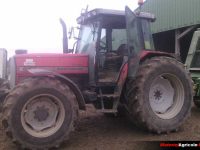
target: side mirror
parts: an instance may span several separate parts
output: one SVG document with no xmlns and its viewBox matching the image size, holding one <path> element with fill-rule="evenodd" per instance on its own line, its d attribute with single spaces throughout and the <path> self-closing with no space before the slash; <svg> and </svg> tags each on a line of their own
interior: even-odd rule
<svg viewBox="0 0 200 150">
<path fill-rule="evenodd" d="M 78 34 L 80 29 L 79 27 L 72 27 L 69 29 L 68 36 L 69 34 L 69 39 L 73 38 L 77 40 L 78 38 L 77 32 Z"/>
<path fill-rule="evenodd" d="M 74 32 L 74 27 L 70 27 L 69 29 L 68 36 L 69 34 L 69 39 L 71 39 Z"/>
</svg>

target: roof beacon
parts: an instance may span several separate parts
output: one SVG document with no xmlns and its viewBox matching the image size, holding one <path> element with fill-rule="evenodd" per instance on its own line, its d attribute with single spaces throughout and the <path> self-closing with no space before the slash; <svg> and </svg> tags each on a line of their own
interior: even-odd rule
<svg viewBox="0 0 200 150">
<path fill-rule="evenodd" d="M 138 0 L 138 4 L 139 6 L 143 5 L 144 1 L 145 0 Z"/>
</svg>

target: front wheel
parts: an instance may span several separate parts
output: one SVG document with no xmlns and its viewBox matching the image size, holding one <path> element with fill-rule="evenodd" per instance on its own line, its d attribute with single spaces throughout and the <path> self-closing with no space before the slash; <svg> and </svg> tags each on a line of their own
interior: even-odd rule
<svg viewBox="0 0 200 150">
<path fill-rule="evenodd" d="M 47 78 L 32 78 L 34 79 L 29 79 L 18 85 L 13 89 L 7 97 L 3 106 L 3 124 L 6 129 L 7 133 L 11 137 L 14 142 L 20 145 L 25 148 L 34 149 L 48 149 L 54 147 L 58 147 L 63 140 L 68 137 L 70 133 L 73 129 L 73 125 L 76 113 L 76 108 L 74 104 L 75 100 L 75 96 L 74 95 L 67 85 L 62 84 L 61 82 L 55 79 Z"/>
<path fill-rule="evenodd" d="M 127 89 L 126 94 L 128 99 L 127 101 L 129 112 L 129 117 L 134 123 L 140 127 L 146 128 L 150 131 L 159 133 L 163 133 L 173 131 L 178 129 L 178 128 L 185 120 L 189 115 L 191 110 L 192 100 L 192 81 L 187 72 L 184 68 L 182 64 L 176 60 L 172 58 L 164 57 L 156 57 L 146 61 L 140 66 L 135 79 L 133 80 L 129 80 L 127 84 Z"/>
</svg>

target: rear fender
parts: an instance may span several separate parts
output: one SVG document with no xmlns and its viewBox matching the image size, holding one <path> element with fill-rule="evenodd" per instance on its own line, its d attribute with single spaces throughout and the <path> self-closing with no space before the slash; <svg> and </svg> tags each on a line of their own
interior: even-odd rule
<svg viewBox="0 0 200 150">
<path fill-rule="evenodd" d="M 128 72 L 128 63 L 125 63 L 122 67 L 120 71 L 120 72 L 117 83 L 118 89 L 118 91 L 122 91 L 122 89 L 124 85 L 127 78 Z"/>
<path fill-rule="evenodd" d="M 59 79 L 64 81 L 74 93 L 75 95 L 80 109 L 84 110 L 86 109 L 85 106 L 85 102 L 82 94 L 78 86 L 70 79 L 62 75 L 55 72 L 49 71 L 50 70 L 40 69 L 30 69 L 27 71 L 34 75 L 38 77 L 39 76 L 46 76 L 55 77 Z"/>
<path fill-rule="evenodd" d="M 123 89 L 123 88 L 128 76 L 128 63 L 126 62 L 122 67 L 120 70 L 120 72 L 117 83 L 117 87 L 115 92 L 118 93 L 119 91 L 121 96 L 121 93 Z M 147 51 L 145 50 L 141 53 L 140 58 L 140 64 L 146 60 L 147 59 L 158 56 L 165 56 L 169 57 L 176 58 L 173 54 L 165 53 L 166 52 L 151 51 Z"/>
<path fill-rule="evenodd" d="M 172 54 L 162 52 L 154 51 L 147 51 L 145 50 L 141 53 L 140 58 L 140 63 L 146 60 L 147 59 L 158 56 L 165 56 L 175 58 L 177 58 Z M 128 74 L 128 66 L 127 62 L 125 63 L 124 64 L 120 70 L 120 73 L 118 79 L 117 84 L 119 87 L 123 87 L 124 84 L 127 78 Z"/>
<path fill-rule="evenodd" d="M 120 73 L 118 77 L 117 84 L 117 85 L 114 92 L 116 94 L 114 95 L 119 95 L 121 98 L 124 87 L 124 85 L 125 85 L 128 74 L 128 62 L 127 62 L 125 63 L 124 63 L 120 70 Z M 119 98 L 119 100 L 118 103 L 120 100 Z"/>
<path fill-rule="evenodd" d="M 175 54 L 162 52 L 156 51 L 149 50 L 151 51 L 149 51 L 145 50 L 141 53 L 140 58 L 140 63 L 144 62 L 146 59 L 149 59 L 153 57 L 160 56 L 165 56 L 177 59 L 178 60 L 180 59 L 176 57 L 178 56 L 175 56 Z"/>
</svg>

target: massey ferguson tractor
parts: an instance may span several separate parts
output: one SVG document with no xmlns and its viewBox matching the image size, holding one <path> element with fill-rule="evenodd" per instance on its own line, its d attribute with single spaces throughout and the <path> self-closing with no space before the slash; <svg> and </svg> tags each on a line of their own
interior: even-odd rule
<svg viewBox="0 0 200 150">
<path fill-rule="evenodd" d="M 2 123 L 6 133 L 12 140 L 15 143 L 23 148 L 34 149 L 48 149 L 58 147 L 64 140 L 69 138 L 70 133 L 74 130 L 74 123 L 78 117 L 79 110 L 86 110 L 86 104 L 93 104 L 97 111 L 107 114 L 117 114 L 119 106 L 123 106 L 129 119 L 138 126 L 155 133 L 168 133 L 172 131 L 177 131 L 180 126 L 186 119 L 190 113 L 193 96 L 191 79 L 183 64 L 176 59 L 173 54 L 155 51 L 150 30 L 150 22 L 156 21 L 154 15 L 142 12 L 132 12 L 127 6 L 124 11 L 97 9 L 84 13 L 76 20 L 80 26 L 79 36 L 73 50 L 68 49 L 67 42 L 66 24 L 61 20 L 63 31 L 63 54 L 17 54 L 10 59 L 9 64 L 10 71 L 8 77 L 11 88 L 3 103 L 2 119 Z"/>
</svg>

